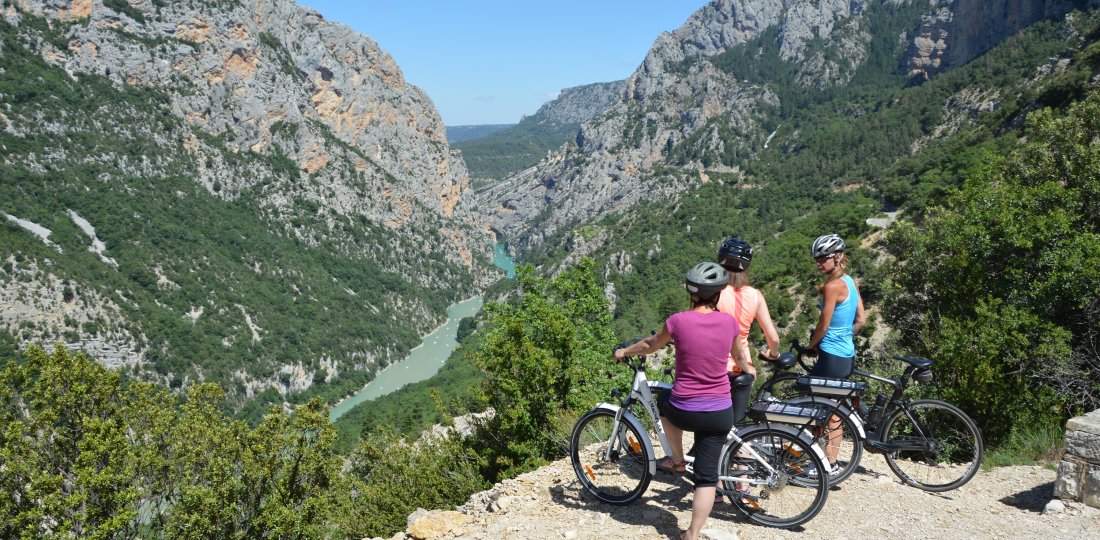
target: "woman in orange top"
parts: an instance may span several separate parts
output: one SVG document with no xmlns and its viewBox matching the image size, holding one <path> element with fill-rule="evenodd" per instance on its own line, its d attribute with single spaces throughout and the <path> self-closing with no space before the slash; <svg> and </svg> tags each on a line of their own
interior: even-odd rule
<svg viewBox="0 0 1100 540">
<path fill-rule="evenodd" d="M 767 352 L 760 350 L 760 355 L 767 360 L 775 360 L 778 356 L 779 337 L 770 315 L 763 293 L 748 285 L 748 268 L 752 259 L 753 251 L 750 245 L 742 239 L 731 236 L 725 240 L 718 250 L 718 262 L 729 274 L 729 285 L 722 291 L 717 305 L 718 310 L 732 315 L 738 323 L 739 329 L 737 340 L 746 358 L 752 358 L 748 343 L 748 336 L 753 320 L 757 322 L 764 334 L 767 345 Z M 756 374 L 754 367 L 746 378 L 731 356 L 727 364 L 732 385 L 731 391 L 734 404 L 735 416 L 738 422 L 745 417 L 751 392 L 751 386 Z M 740 393 L 736 387 L 745 388 Z"/>
</svg>

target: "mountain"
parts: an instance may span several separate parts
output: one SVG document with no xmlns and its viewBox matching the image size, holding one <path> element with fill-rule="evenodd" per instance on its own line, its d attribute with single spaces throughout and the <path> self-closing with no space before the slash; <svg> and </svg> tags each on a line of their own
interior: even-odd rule
<svg viewBox="0 0 1100 540">
<path fill-rule="evenodd" d="M 620 101 L 625 84 L 625 80 L 607 83 L 598 83 L 563 89 L 556 98 L 542 105 L 534 115 L 524 118 L 516 125 L 480 138 L 458 142 L 454 147 L 460 150 L 474 179 L 501 179 L 527 168 L 534 164 L 549 152 L 574 139 L 581 123 L 598 115 Z"/>
<path fill-rule="evenodd" d="M 487 136 L 500 131 L 505 130 L 513 126 L 515 124 L 486 124 L 482 125 L 472 125 L 450 126 L 446 127 L 447 138 L 449 144 L 453 144 Z"/>
<path fill-rule="evenodd" d="M 0 62 L 0 178 L 0 210 L 7 216 L 0 231 L 0 325 L 22 341 L 58 339 L 134 376 L 177 386 L 196 380 L 220 380 L 241 400 L 260 396 L 263 403 L 320 395 L 331 400 L 365 382 L 374 371 L 403 356 L 426 331 L 443 321 L 448 303 L 473 295 L 501 275 L 491 267 L 491 239 L 478 223 L 465 164 L 448 146 L 444 125 L 427 95 L 405 81 L 393 59 L 372 40 L 288 0 L 147 2 L 135 0 L 6 2 L 2 8 Z"/>
<path fill-rule="evenodd" d="M 961 66 L 1037 20 L 1059 16 L 1097 2 L 1044 0 L 880 0 L 713 0 L 696 12 L 677 31 L 661 34 L 641 65 L 626 82 L 623 100 L 582 125 L 577 137 L 532 165 L 479 194 L 480 204 L 492 214 L 489 226 L 520 249 L 535 249 L 553 236 L 613 214 L 625 212 L 645 200 L 671 198 L 712 181 L 735 184 L 745 179 L 744 165 L 769 147 L 770 138 L 799 110 L 838 91 L 871 79 L 918 82 L 953 67 Z"/>
</svg>

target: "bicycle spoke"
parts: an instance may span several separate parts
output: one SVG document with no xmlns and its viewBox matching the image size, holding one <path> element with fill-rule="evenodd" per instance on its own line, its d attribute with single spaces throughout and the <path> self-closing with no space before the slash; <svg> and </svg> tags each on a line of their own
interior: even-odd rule
<svg viewBox="0 0 1100 540">
<path fill-rule="evenodd" d="M 769 526 L 784 528 L 794 527 L 812 519 L 824 504 L 827 494 L 827 484 L 824 478 L 810 478 L 806 473 L 810 468 L 821 466 L 821 461 L 807 444 L 788 432 L 760 428 L 747 430 L 743 437 L 743 444 L 730 446 L 720 466 L 723 490 L 737 508 L 751 520 Z M 752 456 L 753 451 L 759 458 Z"/>
<path fill-rule="evenodd" d="M 594 409 L 583 416 L 576 424 L 571 439 L 571 460 L 578 479 L 587 490 L 599 499 L 612 504 L 624 504 L 639 498 L 651 481 L 648 465 L 650 460 L 642 439 L 644 435 L 639 433 L 626 422 L 622 422 L 615 428 L 615 413 L 607 409 Z"/>
<path fill-rule="evenodd" d="M 979 431 L 973 421 L 953 405 L 935 400 L 919 400 L 910 404 L 908 412 L 899 409 L 884 425 L 884 445 L 889 449 L 885 456 L 891 469 L 906 483 L 928 491 L 947 491 L 961 486 L 971 479 L 977 471 L 984 453 L 984 448 Z"/>
</svg>

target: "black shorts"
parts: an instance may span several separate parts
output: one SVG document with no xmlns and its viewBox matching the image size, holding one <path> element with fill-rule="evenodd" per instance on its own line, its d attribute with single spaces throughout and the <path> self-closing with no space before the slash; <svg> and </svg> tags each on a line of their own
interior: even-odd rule
<svg viewBox="0 0 1100 540">
<path fill-rule="evenodd" d="M 695 436 L 694 452 L 694 464 L 695 488 L 715 486 L 718 481 L 718 463 L 725 440 L 734 423 L 734 412 L 732 406 L 723 410 L 700 412 L 683 410 L 671 404 L 667 398 L 660 402 L 661 415 L 677 427 L 685 431 L 693 432 Z"/>
<path fill-rule="evenodd" d="M 854 365 L 854 357 L 847 357 L 837 356 L 823 351 L 819 351 L 817 360 L 810 374 L 814 376 L 845 379 L 851 376 Z"/>
</svg>

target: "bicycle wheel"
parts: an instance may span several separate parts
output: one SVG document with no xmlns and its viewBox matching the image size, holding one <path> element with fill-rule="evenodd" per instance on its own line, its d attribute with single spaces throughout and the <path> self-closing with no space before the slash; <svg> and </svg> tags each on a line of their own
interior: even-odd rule
<svg viewBox="0 0 1100 540">
<path fill-rule="evenodd" d="M 794 372 L 781 372 L 774 375 L 763 383 L 756 393 L 754 397 L 753 401 L 771 401 L 786 402 L 799 396 L 802 395 L 795 387 L 795 381 L 803 374 Z"/>
<path fill-rule="evenodd" d="M 810 433 L 814 438 L 814 442 L 823 450 L 827 457 L 835 457 L 836 471 L 828 475 L 830 487 L 834 486 L 850 477 L 858 467 L 863 455 L 863 441 L 851 417 L 852 412 L 845 404 L 837 405 L 835 401 L 819 398 L 815 399 L 804 398 L 792 400 L 792 403 L 812 403 L 836 408 L 833 415 L 826 425 L 812 429 Z M 833 436 L 834 431 L 839 434 Z"/>
<path fill-rule="evenodd" d="M 646 456 L 646 448 L 642 438 L 645 434 L 639 432 L 627 421 L 620 421 L 616 427 L 616 413 L 610 409 L 596 408 L 586 413 L 575 423 L 570 442 L 570 454 L 573 468 L 583 487 L 601 501 L 613 504 L 626 504 L 639 498 L 648 487 L 652 478 L 648 465 L 653 456 Z"/>
<path fill-rule="evenodd" d="M 907 407 L 895 411 L 882 427 L 884 446 L 889 449 L 885 455 L 887 463 L 894 473 L 906 484 L 931 492 L 941 492 L 955 489 L 965 484 L 976 474 L 984 455 L 984 446 L 980 432 L 974 421 L 958 408 L 948 403 L 932 399 L 912 401 Z"/>
<path fill-rule="evenodd" d="M 784 428 L 758 426 L 738 431 L 743 442 L 728 446 L 720 460 L 719 467 L 722 489 L 738 510 L 750 520 L 763 525 L 780 528 L 792 528 L 809 521 L 821 510 L 827 498 L 828 486 L 825 476 L 809 477 L 806 472 L 812 467 L 822 470 L 823 464 L 809 442 Z"/>
</svg>

